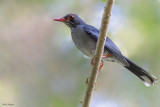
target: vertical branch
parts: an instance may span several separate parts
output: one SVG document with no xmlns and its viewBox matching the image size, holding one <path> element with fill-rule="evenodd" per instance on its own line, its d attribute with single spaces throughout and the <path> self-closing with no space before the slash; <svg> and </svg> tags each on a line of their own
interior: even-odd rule
<svg viewBox="0 0 160 107">
<path fill-rule="evenodd" d="M 96 48 L 96 53 L 94 66 L 92 68 L 91 75 L 90 73 L 89 81 L 87 85 L 85 96 L 82 106 L 83 107 L 89 107 L 92 95 L 93 94 L 94 84 L 96 80 L 98 74 L 98 70 L 100 66 L 101 58 L 102 54 L 103 56 L 104 47 L 106 39 L 106 36 L 109 24 L 111 13 L 114 1 L 115 0 L 107 0 L 106 5 L 104 9 L 103 18 L 102 17 L 100 32 L 98 42 Z"/>
</svg>

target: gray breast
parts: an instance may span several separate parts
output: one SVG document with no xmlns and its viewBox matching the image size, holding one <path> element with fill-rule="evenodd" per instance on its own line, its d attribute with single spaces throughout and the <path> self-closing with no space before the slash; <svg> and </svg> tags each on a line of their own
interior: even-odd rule
<svg viewBox="0 0 160 107">
<path fill-rule="evenodd" d="M 96 45 L 96 41 L 88 36 L 84 31 L 83 29 L 83 25 L 78 25 L 71 34 L 72 36 L 72 40 L 73 38 L 74 43 L 79 50 L 80 50 L 86 55 L 90 57 L 93 57 L 95 54 Z"/>
</svg>

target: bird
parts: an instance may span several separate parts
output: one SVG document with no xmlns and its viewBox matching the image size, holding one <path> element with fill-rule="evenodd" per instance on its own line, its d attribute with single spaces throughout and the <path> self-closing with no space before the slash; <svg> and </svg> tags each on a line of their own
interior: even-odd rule
<svg viewBox="0 0 160 107">
<path fill-rule="evenodd" d="M 71 36 L 74 43 L 77 48 L 85 55 L 92 58 L 91 64 L 93 64 L 93 60 L 95 55 L 96 48 L 96 44 L 97 44 L 100 31 L 96 28 L 92 26 L 85 23 L 78 15 L 74 14 L 68 14 L 63 17 L 59 18 L 52 19 L 55 21 L 62 22 L 68 26 L 70 28 L 71 32 Z M 155 84 L 158 80 L 155 76 L 145 70 L 130 60 L 130 59 L 123 55 L 119 49 L 110 38 L 106 37 L 106 39 L 104 47 L 104 52 L 102 58 L 102 59 L 106 61 L 115 62 L 121 65 L 130 71 L 134 74 L 147 86 L 149 86 Z"/>
</svg>

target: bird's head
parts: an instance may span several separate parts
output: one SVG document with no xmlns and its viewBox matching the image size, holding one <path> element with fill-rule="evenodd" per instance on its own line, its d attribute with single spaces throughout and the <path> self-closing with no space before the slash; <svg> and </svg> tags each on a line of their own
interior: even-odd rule
<svg viewBox="0 0 160 107">
<path fill-rule="evenodd" d="M 65 24 L 71 28 L 74 28 L 78 25 L 82 25 L 86 23 L 80 18 L 80 17 L 75 14 L 70 14 L 66 15 L 64 17 L 60 18 L 58 18 L 54 19 L 54 21 L 64 22 Z"/>
</svg>

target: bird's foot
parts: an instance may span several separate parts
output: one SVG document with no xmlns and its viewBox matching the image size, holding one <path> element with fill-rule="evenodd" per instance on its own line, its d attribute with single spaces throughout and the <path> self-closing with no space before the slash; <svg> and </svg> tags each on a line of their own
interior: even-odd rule
<svg viewBox="0 0 160 107">
<path fill-rule="evenodd" d="M 99 72 L 103 66 L 104 65 L 102 60 L 101 59 L 99 70 L 98 68 Z M 112 56 L 111 54 L 105 54 L 107 55 L 103 55 L 102 58 L 106 58 Z M 93 66 L 94 65 L 94 61 L 95 57 L 94 56 L 91 60 L 91 65 Z M 86 80 L 86 86 L 88 83 L 88 77 Z M 97 84 L 97 82 L 95 82 L 95 87 Z"/>
<path fill-rule="evenodd" d="M 104 65 L 102 60 L 101 59 L 99 70 L 100 71 L 103 66 Z"/>
<path fill-rule="evenodd" d="M 100 71 L 103 66 L 103 61 L 101 59 L 99 70 Z M 91 64 L 93 67 L 94 63 L 94 58 L 95 60 L 94 56 L 91 61 Z"/>
<path fill-rule="evenodd" d="M 110 57 L 113 55 L 111 54 L 106 54 L 101 56 L 103 57 L 101 58 L 105 58 Z"/>
</svg>

